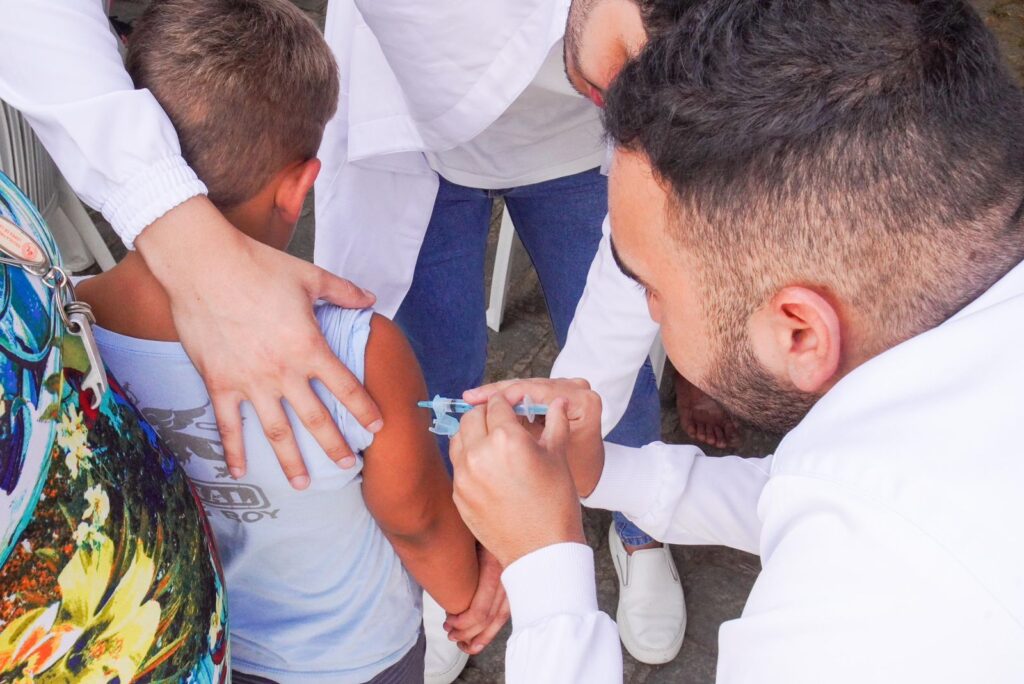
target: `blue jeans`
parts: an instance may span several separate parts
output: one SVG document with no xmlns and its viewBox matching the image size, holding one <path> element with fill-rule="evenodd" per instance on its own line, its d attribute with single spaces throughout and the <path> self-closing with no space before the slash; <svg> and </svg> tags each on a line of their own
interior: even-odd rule
<svg viewBox="0 0 1024 684">
<path fill-rule="evenodd" d="M 475 189 L 453 184 L 442 178 L 432 215 L 417 262 L 411 287 L 395 319 L 408 337 L 423 370 L 430 395 L 457 397 L 483 383 L 488 342 L 487 338 L 484 264 L 493 200 L 503 196 L 509 215 L 538 275 L 559 346 L 563 346 L 601 237 L 601 227 L 607 211 L 607 180 L 597 169 L 545 182 L 498 191 Z M 607 440 L 628 446 L 640 446 L 660 439 L 660 405 L 649 359 L 638 376 L 628 410 Z M 615 512 L 616 529 L 625 544 L 640 545 L 653 540 L 620 514 Z M 449 470 L 448 438 L 437 438 Z"/>
</svg>

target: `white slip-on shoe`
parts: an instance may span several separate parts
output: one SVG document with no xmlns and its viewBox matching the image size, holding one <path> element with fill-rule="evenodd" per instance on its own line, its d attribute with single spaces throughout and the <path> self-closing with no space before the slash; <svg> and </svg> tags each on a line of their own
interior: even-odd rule
<svg viewBox="0 0 1024 684">
<path fill-rule="evenodd" d="M 452 684 L 468 663 L 469 656 L 459 649 L 455 642 L 450 641 L 443 627 L 447 615 L 444 610 L 427 592 L 423 592 L 423 604 L 424 626 L 426 641 L 425 668 L 425 684 Z"/>
<path fill-rule="evenodd" d="M 613 523 L 609 531 L 609 546 L 619 583 L 619 598 L 616 618 L 621 640 L 627 651 L 638 661 L 653 665 L 667 663 L 676 657 L 682 646 L 687 618 L 683 592 L 678 572 L 668 546 L 636 551 L 631 555 L 627 553 Z"/>
</svg>

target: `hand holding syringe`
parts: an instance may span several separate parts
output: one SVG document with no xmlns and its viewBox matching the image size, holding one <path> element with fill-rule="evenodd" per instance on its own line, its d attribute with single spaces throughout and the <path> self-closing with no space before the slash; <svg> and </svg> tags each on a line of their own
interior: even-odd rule
<svg viewBox="0 0 1024 684">
<path fill-rule="evenodd" d="M 452 414 L 463 414 L 473 410 L 475 406 L 462 400 L 446 398 L 437 395 L 432 401 L 422 401 L 417 403 L 419 407 L 433 410 L 435 420 L 429 431 L 440 435 L 451 436 L 457 433 L 459 429 L 459 421 Z M 524 396 L 522 403 L 516 404 L 513 408 L 516 414 L 527 418 L 530 423 L 534 422 L 536 416 L 547 414 L 548 409 L 547 405 L 533 404 L 528 396 Z"/>
</svg>

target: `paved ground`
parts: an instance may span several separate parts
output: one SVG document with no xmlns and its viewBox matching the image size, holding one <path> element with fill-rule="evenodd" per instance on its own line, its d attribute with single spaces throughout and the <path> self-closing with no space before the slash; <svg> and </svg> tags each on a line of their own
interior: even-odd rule
<svg viewBox="0 0 1024 684">
<path fill-rule="evenodd" d="M 718 629 L 722 622 L 738 616 L 760 568 L 756 556 L 718 547 L 679 547 L 672 549 L 682 573 L 689 614 L 686 640 L 682 651 L 674 662 L 658 667 L 644 666 L 626 656 L 626 681 L 632 684 L 706 684 L 714 680 Z M 519 251 L 504 323 L 500 334 L 492 334 L 488 378 L 495 379 L 546 375 L 554 359 L 556 348 L 538 283 L 524 254 Z M 1024 77 L 1024 0 L 978 0 L 974 3 L 1001 37 L 1009 62 Z M 587 538 L 596 550 L 600 606 L 614 616 L 617 582 L 608 554 L 606 536 L 610 515 L 602 512 L 586 512 Z M 473 659 L 459 681 L 486 684 L 501 682 L 505 634 L 487 652 Z M 290 251 L 309 260 L 313 251 L 312 209 L 308 207 Z M 666 442 L 686 442 L 671 407 L 671 397 L 664 393 L 663 433 Z M 149 0 L 120 0 L 114 3 L 114 15 L 129 22 L 136 17 Z M 740 453 L 755 455 L 768 453 L 773 445 L 768 435 L 750 435 Z M 322 25 L 325 0 L 294 0 Z M 111 244 L 120 249 L 112 235 Z"/>
</svg>

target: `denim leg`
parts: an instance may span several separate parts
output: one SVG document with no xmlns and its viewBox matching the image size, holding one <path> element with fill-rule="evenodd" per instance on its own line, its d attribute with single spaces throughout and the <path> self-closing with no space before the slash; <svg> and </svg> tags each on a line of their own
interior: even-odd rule
<svg viewBox="0 0 1024 684">
<path fill-rule="evenodd" d="M 410 289 L 394 319 L 407 336 L 423 371 L 430 396 L 460 397 L 464 391 L 481 384 L 484 376 L 487 350 L 484 287 L 484 261 L 493 199 L 486 192 L 455 185 L 442 178 L 434 208 L 417 261 Z M 438 443 L 447 467 L 451 473 L 447 437 L 438 436 Z"/>
<path fill-rule="evenodd" d="M 505 201 L 518 234 L 537 271 L 559 346 L 564 345 L 569 327 L 586 283 L 586 278 L 601 238 L 601 227 L 607 211 L 607 179 L 597 169 L 559 179 L 513 189 L 505 193 Z M 629 406 L 621 421 L 608 437 L 609 441 L 628 446 L 640 446 L 660 439 L 660 404 L 649 359 L 639 374 Z M 640 545 L 654 541 L 619 513 L 615 513 L 616 529 L 625 544 Z"/>
</svg>

